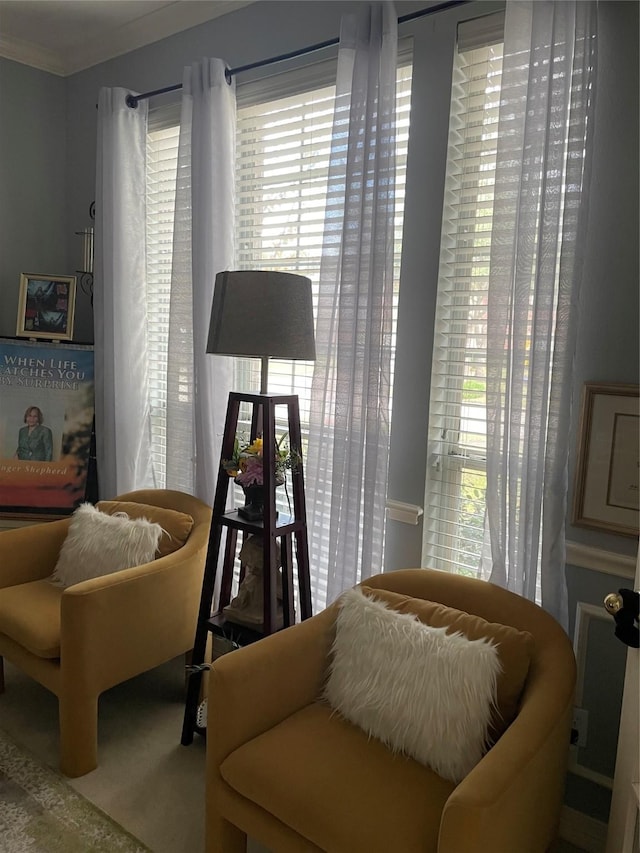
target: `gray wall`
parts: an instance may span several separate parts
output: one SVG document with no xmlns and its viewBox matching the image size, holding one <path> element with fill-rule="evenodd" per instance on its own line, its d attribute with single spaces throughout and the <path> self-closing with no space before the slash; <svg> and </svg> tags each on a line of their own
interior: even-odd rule
<svg viewBox="0 0 640 853">
<path fill-rule="evenodd" d="M 578 414 L 583 382 L 638 383 L 640 362 L 638 336 L 640 323 L 638 250 L 639 218 L 638 3 L 608 2 L 599 4 L 599 63 L 593 173 L 589 228 L 575 368 L 574 399 Z M 583 704 L 589 712 L 589 735 L 586 749 L 580 750 L 579 763 L 606 776 L 613 776 L 626 648 L 614 638 L 606 622 L 590 621 Z M 605 593 L 624 587 L 633 588 L 633 581 L 568 565 L 567 574 L 572 631 L 577 602 L 601 606 Z M 606 821 L 610 804 L 610 791 L 585 778 L 569 773 L 566 800 L 573 808 L 587 810 L 595 817 Z M 636 555 L 638 539 L 604 533 L 568 524 L 567 537 L 574 542 L 623 554 Z M 575 438 L 570 458 L 570 483 L 574 483 Z"/>
<path fill-rule="evenodd" d="M 600 42 L 593 171 L 589 226 L 575 367 L 574 396 L 578 411 L 583 382 L 607 382 L 638 383 L 640 368 L 639 341 L 640 306 L 639 247 L 639 69 L 638 2 L 600 2 L 598 19 Z M 567 535 L 575 541 L 628 554 L 636 554 L 637 541 L 629 537 L 613 536 L 573 526 Z M 571 483 L 574 469 L 572 463 L 570 471 Z"/>
<path fill-rule="evenodd" d="M 66 91 L 68 82 L 63 79 L 0 57 L 0 336 L 15 336 L 20 273 L 39 272 L 62 275 L 74 274 L 67 257 Z"/>
<path fill-rule="evenodd" d="M 87 207 L 94 197 L 96 103 L 101 86 L 122 86 L 142 92 L 181 81 L 183 66 L 204 56 L 223 56 L 233 67 L 336 36 L 341 14 L 356 3 L 310 2 L 261 2 L 62 80 L 0 59 L 0 334 L 14 334 L 18 273 L 40 266 L 45 272 L 73 272 L 80 259 L 79 239 L 73 234 L 88 224 Z M 599 4 L 600 42 L 594 172 L 574 389 L 577 407 L 584 381 L 638 382 L 638 3 L 610 1 Z M 414 36 L 414 81 L 393 422 L 389 497 L 419 505 L 423 503 L 430 366 L 450 88 L 450 73 L 456 22 L 468 9 L 450 11 L 403 27 L 401 34 Z M 595 722 L 594 741 L 581 759 L 599 772 L 610 772 L 619 715 L 624 650 L 605 623 L 594 625 L 589 654 L 587 694 Z M 577 601 L 600 605 L 605 592 L 631 582 L 574 566 L 567 566 L 572 631 Z M 388 568 L 421 565 L 421 528 L 390 521 L 387 554 Z M 566 802 L 605 821 L 610 807 L 607 789 L 570 773 Z M 635 553 L 636 541 L 568 525 L 567 538 L 587 545 L 629 555 Z M 88 298 L 78 299 L 75 340 L 92 340 L 92 317 Z M 399 15 L 426 4 L 397 3 Z M 599 699 L 598 686 L 606 672 L 608 693 Z M 473 7 L 485 13 L 501 4 L 484 2 Z"/>
</svg>

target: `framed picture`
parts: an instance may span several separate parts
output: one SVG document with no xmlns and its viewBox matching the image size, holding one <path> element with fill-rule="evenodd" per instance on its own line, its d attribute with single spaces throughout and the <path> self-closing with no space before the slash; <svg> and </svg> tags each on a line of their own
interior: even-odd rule
<svg viewBox="0 0 640 853">
<path fill-rule="evenodd" d="M 76 276 L 60 276 L 45 274 L 23 273 L 20 277 L 20 287 L 16 336 L 52 340 L 71 340 L 73 336 L 73 328 L 76 288 Z"/>
<path fill-rule="evenodd" d="M 577 525 L 627 535 L 638 536 L 640 515 L 640 431 L 639 386 L 631 385 L 586 383 L 584 388 L 576 470 L 573 523 Z"/>
<path fill-rule="evenodd" d="M 93 443 L 94 401 L 94 361 L 93 346 L 50 342 L 26 341 L 13 338 L 0 338 L 0 515 L 7 517 L 63 517 L 71 513 L 87 496 L 90 466 L 94 458 Z"/>
</svg>

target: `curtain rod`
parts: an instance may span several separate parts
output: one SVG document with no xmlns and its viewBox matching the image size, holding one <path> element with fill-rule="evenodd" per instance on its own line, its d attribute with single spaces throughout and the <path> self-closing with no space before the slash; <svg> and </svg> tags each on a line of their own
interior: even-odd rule
<svg viewBox="0 0 640 853">
<path fill-rule="evenodd" d="M 339 44 L 339 36 L 313 45 L 263 60 L 258 61 L 234 68 L 227 68 L 225 72 L 226 79 L 230 84 L 232 76 L 246 71 L 285 61 L 315 52 Z M 472 2 L 474 0 L 446 0 L 444 2 L 398 17 L 399 25 L 422 17 Z M 152 97 L 182 89 L 182 83 L 172 85 L 137 95 L 127 95 L 126 104 L 133 109 L 137 108 L 138 102 Z"/>
</svg>

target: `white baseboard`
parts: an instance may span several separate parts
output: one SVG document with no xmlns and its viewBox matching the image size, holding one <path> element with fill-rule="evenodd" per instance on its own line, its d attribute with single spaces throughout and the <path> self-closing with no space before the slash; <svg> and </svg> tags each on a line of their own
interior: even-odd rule
<svg viewBox="0 0 640 853">
<path fill-rule="evenodd" d="M 588 853 L 604 853 L 606 845 L 607 829 L 607 824 L 568 806 L 564 806 L 562 812 L 560 821 L 559 834 L 561 838 Z"/>
</svg>

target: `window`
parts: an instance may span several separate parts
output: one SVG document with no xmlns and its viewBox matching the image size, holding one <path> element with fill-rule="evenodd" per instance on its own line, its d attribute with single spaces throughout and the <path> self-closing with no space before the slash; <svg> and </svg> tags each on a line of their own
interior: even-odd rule
<svg viewBox="0 0 640 853">
<path fill-rule="evenodd" d="M 492 225 L 498 113 L 502 71 L 501 16 L 492 16 L 460 26 L 454 69 L 441 248 L 430 407 L 429 443 L 423 551 L 423 564 L 471 575 L 477 574 L 482 550 L 486 484 L 486 313 Z"/>
<path fill-rule="evenodd" d="M 158 488 L 165 488 L 167 368 L 173 229 L 179 132 L 179 125 L 169 123 L 166 127 L 158 120 L 150 129 L 147 139 L 147 233 L 146 258 L 148 294 L 147 307 L 148 336 L 150 357 L 148 366 L 150 415 L 152 439 L 152 461 Z"/>
<path fill-rule="evenodd" d="M 335 90 L 333 85 L 320 85 L 336 71 L 326 64 L 272 77 L 264 81 L 238 86 L 236 162 L 236 269 L 273 269 L 304 274 L 311 278 L 315 296 L 318 286 Z M 179 130 L 175 116 L 165 111 L 150 126 L 148 137 L 148 198 L 147 271 L 149 295 L 149 333 L 152 352 L 150 378 L 153 455 L 159 488 L 165 485 L 164 463 L 166 442 L 166 376 L 173 219 Z M 398 70 L 397 100 L 398 122 L 396 236 L 396 283 L 399 278 L 400 251 L 410 104 L 411 67 L 404 58 Z M 272 393 L 299 394 L 303 436 L 307 432 L 313 363 L 270 360 L 269 389 Z M 235 359 L 234 389 L 254 392 L 259 388 L 260 366 L 258 359 Z M 282 509 L 286 509 L 286 497 L 277 490 Z"/>
</svg>

